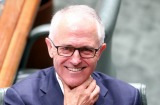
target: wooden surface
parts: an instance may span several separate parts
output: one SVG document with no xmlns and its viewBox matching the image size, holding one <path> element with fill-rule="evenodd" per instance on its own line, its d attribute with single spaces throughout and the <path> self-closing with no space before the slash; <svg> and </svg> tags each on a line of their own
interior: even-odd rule
<svg viewBox="0 0 160 105">
<path fill-rule="evenodd" d="M 26 44 L 27 36 L 29 33 L 32 26 L 33 21 L 38 8 L 40 3 L 40 0 L 14 0 L 7 0 L 0 22 L 0 26 L 4 25 L 6 24 L 1 24 L 4 22 L 8 24 L 8 28 L 7 26 L 1 31 L 5 31 L 0 36 L 0 41 L 1 41 L 5 44 L 1 44 L 3 45 L 1 49 L 0 47 L 0 56 L 2 63 L 1 61 L 0 78 L 0 87 L 6 87 L 11 86 L 18 68 L 18 66 L 20 62 L 21 56 L 22 56 L 25 45 Z M 11 9 L 9 9 L 7 13 L 5 13 L 6 8 L 11 8 L 16 7 L 15 5 L 18 5 L 21 6 L 17 9 L 20 10 L 16 12 L 13 16 L 11 15 L 10 14 L 14 11 Z M 13 19 L 11 22 L 7 20 L 10 18 L 14 18 L 16 19 Z M 7 7 L 7 3 L 8 3 L 13 7 Z M 19 1 L 22 3 L 19 5 L 19 4 Z M 9 26 L 12 27 L 10 30 Z M 5 19 L 2 21 L 3 17 Z M 14 16 L 16 13 L 16 16 L 14 17 Z M 7 14 L 6 15 L 6 16 L 3 15 Z M 15 21 L 13 22 L 12 22 L 13 20 Z M 16 1 L 16 3 L 14 2 Z M 9 36 L 8 34 L 9 32 Z M 4 53 L 4 57 L 3 55 Z M 18 12 L 20 13 L 17 13 Z M 1 27 L 0 28 L 1 30 Z"/>
<path fill-rule="evenodd" d="M 0 49 L 0 70 L 1 70 L 6 54 L 11 40 L 16 26 L 21 12 L 24 2 L 24 0 L 7 0 L 5 4 L 4 11 L 3 9 L 3 14 L 1 15 L 0 22 L 0 44 L 1 42 Z"/>
</svg>

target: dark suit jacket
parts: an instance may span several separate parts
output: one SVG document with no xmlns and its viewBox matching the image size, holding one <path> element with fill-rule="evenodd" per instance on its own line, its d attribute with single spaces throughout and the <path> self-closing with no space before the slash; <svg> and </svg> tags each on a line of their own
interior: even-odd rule
<svg viewBox="0 0 160 105">
<path fill-rule="evenodd" d="M 63 105 L 63 94 L 58 83 L 55 75 L 55 71 L 53 67 L 51 67 L 46 69 L 38 71 L 38 72 L 17 83 L 7 90 L 6 95 L 4 101 L 5 101 L 5 105 Z M 123 82 L 113 78 L 101 73 L 95 72 L 92 75 L 92 76 L 96 81 L 98 85 L 100 88 L 100 94 L 99 98 L 95 104 L 96 105 L 141 105 L 140 100 L 140 98 L 138 90 L 131 86 Z"/>
</svg>

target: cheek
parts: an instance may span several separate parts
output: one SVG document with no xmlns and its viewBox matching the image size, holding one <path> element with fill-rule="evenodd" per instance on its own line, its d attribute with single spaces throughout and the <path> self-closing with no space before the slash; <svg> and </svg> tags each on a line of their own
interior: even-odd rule
<svg viewBox="0 0 160 105">
<path fill-rule="evenodd" d="M 56 68 L 60 68 L 65 61 L 67 60 L 62 57 L 58 55 L 56 57 L 55 55 L 53 59 L 55 69 Z"/>
<path fill-rule="evenodd" d="M 92 69 L 95 70 L 97 64 L 98 58 L 99 57 L 94 57 L 94 58 L 89 60 L 88 62 L 88 66 Z"/>
<path fill-rule="evenodd" d="M 64 75 L 65 74 L 64 69 L 65 69 L 64 65 L 67 60 L 67 59 L 61 56 L 58 55 L 54 57 L 53 60 L 53 64 L 56 71 L 59 75 Z"/>
<path fill-rule="evenodd" d="M 88 66 L 87 67 L 85 71 L 83 72 L 85 72 L 83 76 L 89 77 L 95 70 L 96 68 L 97 63 L 97 59 L 90 59 L 88 60 L 84 60 L 84 62 L 86 62 Z"/>
</svg>

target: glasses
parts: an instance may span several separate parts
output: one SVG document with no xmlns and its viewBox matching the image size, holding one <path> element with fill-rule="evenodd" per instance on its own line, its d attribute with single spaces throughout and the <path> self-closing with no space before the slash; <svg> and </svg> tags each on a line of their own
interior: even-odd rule
<svg viewBox="0 0 160 105">
<path fill-rule="evenodd" d="M 57 50 L 58 55 L 68 57 L 72 56 L 74 54 L 75 50 L 78 50 L 81 57 L 84 58 L 93 58 L 95 56 L 97 51 L 99 50 L 101 46 L 97 49 L 91 48 L 89 47 L 75 48 L 71 46 L 56 46 L 50 38 L 49 38 L 52 43 Z"/>
</svg>

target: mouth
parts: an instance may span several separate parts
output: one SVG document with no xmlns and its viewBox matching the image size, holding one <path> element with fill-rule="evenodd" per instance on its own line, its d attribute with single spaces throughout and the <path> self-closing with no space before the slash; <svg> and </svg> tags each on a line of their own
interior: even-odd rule
<svg viewBox="0 0 160 105">
<path fill-rule="evenodd" d="M 85 67 L 79 68 L 74 68 L 66 67 L 69 71 L 76 72 L 78 72 L 84 70 Z"/>
</svg>

